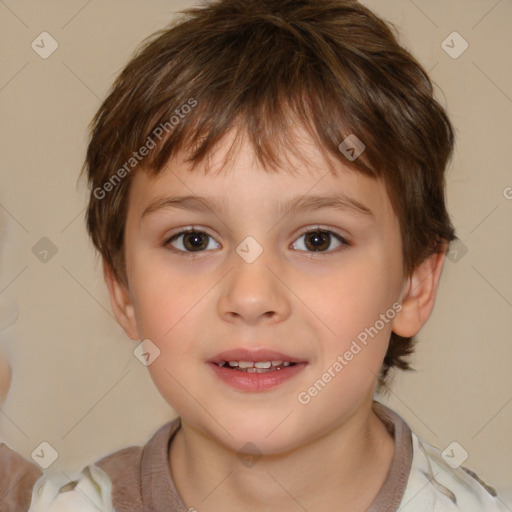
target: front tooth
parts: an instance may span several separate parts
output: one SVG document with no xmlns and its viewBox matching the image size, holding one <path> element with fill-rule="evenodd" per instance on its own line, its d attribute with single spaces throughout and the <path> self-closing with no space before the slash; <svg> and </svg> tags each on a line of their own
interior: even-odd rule
<svg viewBox="0 0 512 512">
<path fill-rule="evenodd" d="M 282 362 L 284 361 L 274 360 L 276 361 L 272 361 L 272 366 L 278 366 L 284 363 Z"/>
<path fill-rule="evenodd" d="M 238 367 L 238 362 L 236 361 L 229 361 L 229 366 L 232 367 Z"/>
<path fill-rule="evenodd" d="M 239 360 L 238 365 L 241 368 L 250 368 L 254 367 L 254 362 L 240 361 Z"/>
<path fill-rule="evenodd" d="M 267 362 L 257 362 L 255 363 L 255 367 L 258 368 L 266 369 L 270 368 L 272 364 L 270 361 L 265 361 Z"/>
</svg>

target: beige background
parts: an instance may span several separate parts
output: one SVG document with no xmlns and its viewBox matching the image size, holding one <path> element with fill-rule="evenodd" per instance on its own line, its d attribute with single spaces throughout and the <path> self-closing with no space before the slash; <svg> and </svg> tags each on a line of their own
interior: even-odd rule
<svg viewBox="0 0 512 512">
<path fill-rule="evenodd" d="M 11 391 L 0 415 L 0 436 L 28 458 L 42 440 L 51 443 L 60 456 L 51 468 L 62 469 L 89 463 L 106 452 L 134 443 L 142 443 L 173 414 L 154 387 L 144 366 L 131 354 L 136 344 L 128 339 L 113 320 L 101 274 L 84 226 L 85 186 L 76 180 L 85 152 L 86 127 L 113 80 L 141 40 L 170 21 L 175 11 L 193 4 L 189 1 L 55 0 L 51 1 L 1 0 L 0 5 L 0 74 L 1 156 L 0 221 L 2 246 L 0 250 L 0 307 L 18 306 L 18 320 L 0 334 L 0 346 L 14 366 Z M 442 92 L 438 96 L 446 106 L 457 131 L 457 152 L 448 174 L 448 204 L 462 245 L 446 265 L 434 314 L 420 335 L 420 345 L 413 361 L 417 372 L 397 376 L 392 395 L 383 401 L 396 409 L 421 437 L 442 449 L 455 440 L 470 454 L 464 465 L 477 471 L 481 478 L 505 492 L 512 487 L 512 356 L 512 188 L 511 144 L 512 122 L 512 74 L 509 62 L 512 45 L 512 3 L 508 0 L 411 0 L 371 1 L 364 2 L 399 27 L 402 41 L 418 57 Z M 60 46 L 48 59 L 42 59 L 31 47 L 31 43 L 42 32 L 47 30 Z M 467 50 L 455 60 L 440 45 L 455 30 L 470 44 Z M 58 252 L 44 264 L 31 250 L 42 237 L 50 238 Z M 512 511 L 512 499 L 503 496 Z"/>
</svg>

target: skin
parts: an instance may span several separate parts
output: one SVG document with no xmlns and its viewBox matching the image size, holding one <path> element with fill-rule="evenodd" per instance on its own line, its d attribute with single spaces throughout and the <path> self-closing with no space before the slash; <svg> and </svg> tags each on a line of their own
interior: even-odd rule
<svg viewBox="0 0 512 512">
<path fill-rule="evenodd" d="M 150 339 L 162 353 L 148 368 L 160 393 L 182 418 L 182 426 L 170 447 L 169 464 L 176 486 L 186 505 L 202 512 L 219 510 L 274 511 L 318 510 L 363 511 L 369 507 L 386 478 L 394 452 L 394 441 L 372 409 L 373 393 L 392 329 L 402 336 L 416 335 L 431 313 L 445 255 L 430 256 L 410 276 L 404 277 L 399 225 L 382 182 L 362 175 L 337 162 L 337 177 L 332 176 L 322 153 L 303 132 L 300 149 L 304 158 L 289 154 L 291 172 L 266 173 L 254 157 L 250 144 L 244 139 L 229 166 L 222 166 L 232 139 L 229 133 L 211 155 L 209 175 L 200 164 L 192 172 L 179 153 L 156 178 L 138 171 L 131 185 L 125 237 L 128 286 L 121 285 L 105 262 L 104 271 L 115 316 L 132 340 Z M 260 393 L 235 390 L 219 380 L 205 362 L 220 352 L 237 347 L 274 349 L 307 361 L 305 370 L 277 387 Z M 297 393 L 307 390 L 346 351 L 360 332 L 371 326 L 398 300 L 403 309 L 306 405 L 299 403 Z M 290 215 L 274 213 L 272 205 L 295 196 L 342 193 L 370 208 L 372 215 L 364 215 L 353 209 L 338 210 L 330 208 Z M 163 208 L 144 216 L 143 211 L 155 200 L 167 195 L 223 196 L 227 210 L 215 213 Z M 186 235 L 168 242 L 179 230 L 191 226 L 212 236 L 203 238 L 205 250 L 195 253 L 184 245 Z M 263 248 L 263 253 L 250 265 L 237 254 L 236 247 L 249 235 Z M 318 225 L 348 239 L 348 246 L 331 236 L 318 253 L 304 232 L 318 231 Z M 262 455 L 251 468 L 241 463 L 236 454 L 248 441 L 257 447 L 251 451 Z"/>
</svg>

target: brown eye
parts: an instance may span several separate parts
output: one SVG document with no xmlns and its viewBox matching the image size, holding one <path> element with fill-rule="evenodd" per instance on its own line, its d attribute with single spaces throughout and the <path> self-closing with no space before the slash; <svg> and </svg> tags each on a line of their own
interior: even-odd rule
<svg viewBox="0 0 512 512">
<path fill-rule="evenodd" d="M 310 232 L 305 235 L 305 244 L 308 249 L 315 251 L 323 251 L 329 248 L 330 242 L 330 235 L 326 232 L 320 231 L 315 232 Z"/>
<path fill-rule="evenodd" d="M 304 239 L 304 243 L 299 243 L 295 242 L 294 247 L 296 249 L 303 250 L 309 252 L 332 252 L 337 248 L 350 245 L 346 239 L 331 231 L 318 229 L 316 230 L 312 230 L 304 233 L 296 240 Z M 333 240 L 339 245 L 331 247 Z"/>
<path fill-rule="evenodd" d="M 197 232 L 192 232 L 184 234 L 183 242 L 187 250 L 201 250 L 207 247 L 208 243 L 208 236 L 203 233 Z"/>
<path fill-rule="evenodd" d="M 183 252 L 202 252 L 208 248 L 210 240 L 214 240 L 211 236 L 204 232 L 196 230 L 186 230 L 178 233 L 171 237 L 164 245 L 171 245 L 175 250 Z"/>
</svg>

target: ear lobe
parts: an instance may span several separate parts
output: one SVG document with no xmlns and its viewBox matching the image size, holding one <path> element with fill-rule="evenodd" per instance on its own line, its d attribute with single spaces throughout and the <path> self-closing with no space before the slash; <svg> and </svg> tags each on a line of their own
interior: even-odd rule
<svg viewBox="0 0 512 512">
<path fill-rule="evenodd" d="M 395 318 L 393 324 L 393 332 L 403 337 L 411 337 L 416 335 L 423 326 L 429 317 L 432 311 L 445 258 L 446 252 L 434 253 L 426 258 L 413 272 L 407 280 L 404 286 L 401 303 L 402 309 Z"/>
<path fill-rule="evenodd" d="M 119 282 L 112 269 L 107 262 L 103 259 L 103 269 L 104 279 L 108 289 L 112 309 L 115 317 L 120 326 L 124 329 L 125 333 L 133 340 L 139 340 L 137 325 L 131 298 L 128 288 L 123 284 Z"/>
</svg>

